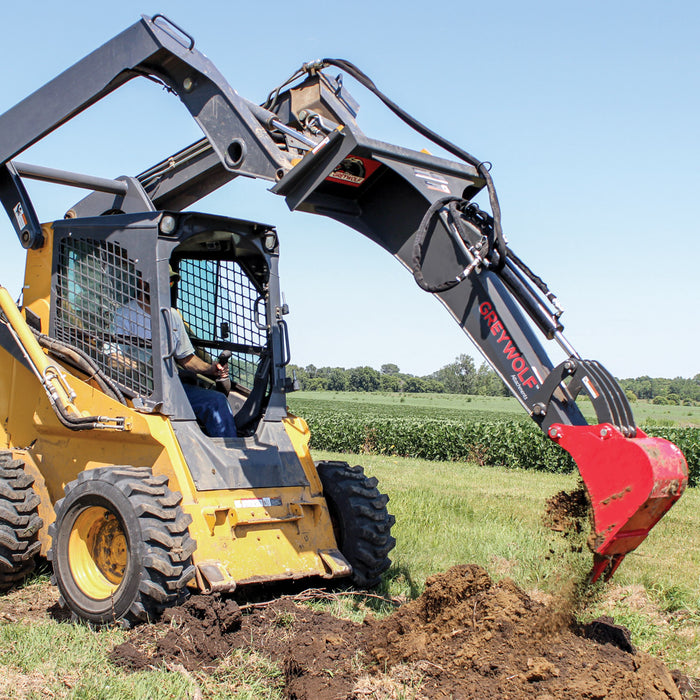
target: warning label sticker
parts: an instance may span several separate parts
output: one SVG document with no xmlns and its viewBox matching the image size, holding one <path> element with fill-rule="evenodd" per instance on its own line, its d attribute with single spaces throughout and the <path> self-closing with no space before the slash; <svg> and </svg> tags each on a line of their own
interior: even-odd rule
<svg viewBox="0 0 700 700">
<path fill-rule="evenodd" d="M 416 177 L 423 180 L 427 188 L 431 190 L 442 192 L 448 194 L 452 194 L 447 179 L 443 176 L 437 173 L 423 169 L 414 168 L 414 173 Z"/>
<path fill-rule="evenodd" d="M 20 202 L 19 202 L 13 207 L 13 211 L 18 227 L 21 229 L 27 225 L 27 220 Z"/>
<path fill-rule="evenodd" d="M 237 508 L 251 508 L 262 507 L 279 506 L 283 504 L 281 498 L 275 497 L 270 498 L 266 497 L 264 498 L 248 498 L 234 501 L 234 506 Z"/>
</svg>

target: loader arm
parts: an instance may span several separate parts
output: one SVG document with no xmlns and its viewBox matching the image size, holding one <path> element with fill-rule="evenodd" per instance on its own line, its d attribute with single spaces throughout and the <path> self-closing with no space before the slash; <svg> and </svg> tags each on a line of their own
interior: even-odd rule
<svg viewBox="0 0 700 700">
<path fill-rule="evenodd" d="M 143 76 L 160 83 L 180 99 L 204 132 L 208 148 L 214 152 L 217 163 L 216 170 L 227 174 L 218 180 L 219 185 L 239 175 L 246 175 L 275 181 L 291 168 L 290 157 L 281 150 L 261 123 L 275 116 L 238 95 L 209 60 L 194 48 L 194 40 L 161 14 L 150 18 L 145 17 L 72 66 L 0 116 L 0 196 L 23 247 L 28 248 L 41 246 L 41 233 L 34 209 L 19 176 L 22 167 L 13 167 L 12 159 L 72 118 L 135 77 Z M 28 177 L 93 188 L 88 180 L 74 177 L 59 179 L 56 171 L 40 173 L 35 169 Z M 138 191 L 131 194 L 143 209 L 154 209 L 149 199 L 139 191 L 138 183 L 132 180 L 125 183 Z M 120 192 L 108 192 L 116 210 L 127 198 L 128 188 Z"/>
<path fill-rule="evenodd" d="M 398 259 L 424 291 L 433 294 L 472 340 L 523 407 L 546 434 L 574 456 L 591 499 L 594 533 L 590 544 L 596 556 L 593 578 L 610 574 L 681 495 L 687 483 L 687 467 L 682 453 L 671 443 L 645 436 L 635 423 L 628 401 L 612 375 L 597 361 L 583 359 L 564 337 L 559 303 L 543 281 L 506 245 L 501 229 L 499 204 L 487 165 L 433 133 L 387 99 L 366 76 L 349 62 L 332 59 L 306 64 L 259 106 L 240 97 L 206 58 L 194 49 L 194 40 L 166 18 L 159 16 L 139 21 L 3 115 L 0 120 L 0 197 L 25 248 L 41 246 L 41 233 L 21 177 L 67 182 L 94 190 L 67 213 L 70 218 L 152 210 L 180 211 L 240 175 L 272 181 L 274 193 L 284 196 L 291 209 L 328 216 L 360 232 Z M 204 131 L 204 138 L 135 176 L 97 184 L 94 179 L 11 162 L 24 149 L 125 82 L 140 74 L 159 81 L 178 96 Z M 456 161 L 374 140 L 364 135 L 356 121 L 358 106 L 339 78 L 331 78 L 323 68 L 339 66 L 376 94 L 398 116 L 460 160 Z M 596 411 L 597 425 L 588 425 L 575 403 L 580 391 L 588 395 Z M 486 187 L 492 213 L 484 213 L 471 199 Z M 563 350 L 565 361 L 555 365 L 543 343 L 554 342 Z"/>
</svg>

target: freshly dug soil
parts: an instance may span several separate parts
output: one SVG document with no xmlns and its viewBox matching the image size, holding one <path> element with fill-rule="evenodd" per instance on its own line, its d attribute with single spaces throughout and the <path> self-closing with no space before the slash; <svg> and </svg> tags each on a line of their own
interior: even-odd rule
<svg viewBox="0 0 700 700">
<path fill-rule="evenodd" d="M 109 658 L 116 664 L 135 669 L 164 665 L 180 665 L 189 670 L 206 669 L 234 648 L 253 648 L 280 662 L 284 671 L 286 697 L 296 700 L 354 700 L 396 697 L 397 682 L 414 689 L 404 697 L 460 700 L 483 698 L 552 700 L 562 698 L 569 700 L 663 700 L 683 698 L 673 677 L 661 662 L 633 649 L 627 631 L 604 618 L 584 626 L 574 624 L 566 612 L 534 601 L 508 579 L 493 583 L 485 570 L 476 565 L 462 565 L 428 579 L 424 594 L 381 621 L 369 617 L 362 625 L 282 599 L 243 615 L 235 602 L 215 596 L 195 596 L 182 606 L 170 610 L 161 623 L 135 628 L 127 642 L 114 648 Z"/>
<path fill-rule="evenodd" d="M 572 492 L 561 491 L 547 500 L 543 520 L 546 526 L 553 531 L 565 533 L 582 532 L 590 516 L 590 507 L 585 490 L 582 486 Z"/>
</svg>

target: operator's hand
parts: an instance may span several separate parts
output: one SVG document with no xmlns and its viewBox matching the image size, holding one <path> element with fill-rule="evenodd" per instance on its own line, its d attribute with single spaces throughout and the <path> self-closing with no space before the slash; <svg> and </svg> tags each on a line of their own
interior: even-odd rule
<svg viewBox="0 0 700 700">
<path fill-rule="evenodd" d="M 210 373 L 211 376 L 218 380 L 227 379 L 229 375 L 229 371 L 228 364 L 223 366 L 218 363 L 212 363 Z"/>
</svg>

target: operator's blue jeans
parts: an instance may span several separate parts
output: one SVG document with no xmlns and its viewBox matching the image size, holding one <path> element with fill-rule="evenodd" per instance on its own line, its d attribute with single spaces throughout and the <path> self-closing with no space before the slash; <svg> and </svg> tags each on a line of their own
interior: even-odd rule
<svg viewBox="0 0 700 700">
<path fill-rule="evenodd" d="M 223 393 L 188 384 L 183 384 L 184 388 L 197 419 L 203 426 L 205 433 L 211 437 L 237 437 L 237 432 L 231 407 Z"/>
</svg>

